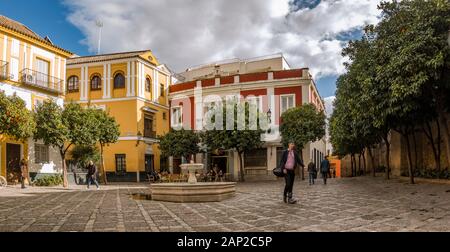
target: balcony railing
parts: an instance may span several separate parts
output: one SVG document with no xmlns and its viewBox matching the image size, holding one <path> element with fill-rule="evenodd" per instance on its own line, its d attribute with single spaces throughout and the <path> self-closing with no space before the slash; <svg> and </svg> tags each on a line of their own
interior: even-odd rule
<svg viewBox="0 0 450 252">
<path fill-rule="evenodd" d="M 147 138 L 156 138 L 156 131 L 145 130 L 144 133 L 144 137 Z"/>
<path fill-rule="evenodd" d="M 0 61 L 0 80 L 3 80 L 8 79 L 8 62 L 2 61 Z"/>
<path fill-rule="evenodd" d="M 44 73 L 39 72 L 29 69 L 23 69 L 20 74 L 22 83 L 35 87 L 47 90 L 48 91 L 60 94 L 62 94 L 64 90 L 63 81 L 63 80 L 57 78 Z"/>
</svg>

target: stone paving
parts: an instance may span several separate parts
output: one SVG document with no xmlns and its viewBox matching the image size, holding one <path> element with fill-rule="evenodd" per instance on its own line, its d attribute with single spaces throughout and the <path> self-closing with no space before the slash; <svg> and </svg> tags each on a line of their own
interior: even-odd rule
<svg viewBox="0 0 450 252">
<path fill-rule="evenodd" d="M 300 200 L 297 205 L 287 205 L 281 202 L 281 193 L 284 181 L 243 183 L 238 183 L 236 197 L 219 203 L 169 203 L 138 199 L 132 195 L 138 193 L 150 193 L 146 184 L 105 186 L 98 190 L 87 190 L 78 186 L 67 190 L 51 188 L 29 188 L 24 190 L 14 187 L 0 189 L 0 231 L 96 232 L 125 231 L 147 232 L 152 231 L 272 231 L 352 231 L 356 232 L 375 231 L 450 231 L 450 185 L 426 184 L 411 185 L 397 180 L 386 181 L 382 178 L 359 178 L 331 179 L 326 187 L 319 182 L 315 185 L 310 187 L 306 181 L 296 182 L 294 195 Z"/>
</svg>

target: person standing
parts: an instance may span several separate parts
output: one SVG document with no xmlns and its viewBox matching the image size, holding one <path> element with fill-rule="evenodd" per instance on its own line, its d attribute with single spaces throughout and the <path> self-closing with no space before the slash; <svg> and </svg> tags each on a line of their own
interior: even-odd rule
<svg viewBox="0 0 450 252">
<path fill-rule="evenodd" d="M 93 162 L 94 161 L 90 160 L 88 165 L 87 167 L 88 171 L 87 178 L 87 188 L 89 189 L 91 182 L 95 184 L 97 188 L 97 190 L 99 189 L 99 185 L 96 178 L 97 176 L 97 168 Z"/>
<path fill-rule="evenodd" d="M 29 180 L 28 181 L 29 184 L 30 182 L 28 167 L 27 161 L 26 161 L 25 158 L 21 159 L 20 163 L 21 181 L 21 188 L 23 189 L 27 188 L 25 186 L 25 179 Z"/>
<path fill-rule="evenodd" d="M 328 160 L 328 156 L 326 156 L 324 160 L 321 162 L 320 169 L 324 182 L 325 186 L 327 183 L 327 178 L 329 174 L 330 170 L 330 164 Z"/>
<path fill-rule="evenodd" d="M 311 161 L 308 165 L 309 181 L 309 185 L 311 185 L 315 184 L 315 179 L 317 174 L 316 165 Z"/>
<path fill-rule="evenodd" d="M 303 162 L 298 154 L 295 150 L 295 143 L 291 140 L 288 145 L 288 149 L 283 152 L 282 157 L 280 161 L 280 167 L 282 168 L 285 175 L 285 185 L 283 197 L 283 201 L 290 204 L 294 204 L 298 201 L 293 198 L 293 188 L 295 177 L 295 169 L 298 165 L 304 167 Z"/>
</svg>

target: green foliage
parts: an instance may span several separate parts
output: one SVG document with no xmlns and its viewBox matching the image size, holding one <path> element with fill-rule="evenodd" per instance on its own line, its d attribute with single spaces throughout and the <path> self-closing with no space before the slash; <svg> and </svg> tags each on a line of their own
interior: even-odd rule
<svg viewBox="0 0 450 252">
<path fill-rule="evenodd" d="M 203 143 L 211 150 L 218 149 L 233 150 L 239 153 L 241 181 L 244 181 L 244 168 L 242 163 L 243 161 L 242 155 L 246 152 L 260 147 L 263 143 L 261 139 L 264 132 L 263 129 L 266 123 L 260 120 L 264 115 L 260 114 L 256 121 L 256 125 L 252 125 L 250 118 L 250 113 L 253 108 L 247 103 L 244 105 L 235 101 L 230 101 L 224 106 L 214 108 L 222 111 L 223 118 L 221 123 L 216 123 L 217 118 L 213 118 L 212 123 L 218 126 L 221 124 L 222 129 L 215 128 L 211 130 L 205 130 L 202 135 Z M 227 111 L 233 118 L 228 117 L 229 124 L 227 129 Z M 243 120 L 239 120 L 242 116 Z"/>
<path fill-rule="evenodd" d="M 71 154 L 72 158 L 80 167 L 85 168 L 88 164 L 88 162 L 92 160 L 94 163 L 98 163 L 100 159 L 100 153 L 97 147 L 92 145 L 82 146 L 84 145 L 77 145 L 71 150 Z"/>
<path fill-rule="evenodd" d="M 347 73 L 341 76 L 338 81 L 334 112 L 330 120 L 330 129 L 331 141 L 337 154 L 342 155 L 359 153 L 365 148 L 369 148 L 383 139 L 388 147 L 388 131 L 395 130 L 406 136 L 412 133 L 415 125 L 433 120 L 445 111 L 443 104 L 448 104 L 448 95 L 450 91 L 450 48 L 448 44 L 450 21 L 450 2 L 443 0 L 432 0 L 428 1 L 419 0 L 382 2 L 379 7 L 382 11 L 381 20 L 377 26 L 366 26 L 363 38 L 358 41 L 351 41 L 342 53 L 351 60 L 346 63 Z M 410 174 L 413 182 L 413 170 L 410 163 Z"/>
<path fill-rule="evenodd" d="M 442 170 L 428 169 L 422 168 L 424 169 L 418 169 L 415 171 L 415 175 L 416 177 L 432 179 L 450 179 L 450 171 L 447 169 Z M 408 174 L 402 174 L 402 176 L 406 176 Z"/>
<path fill-rule="evenodd" d="M 33 181 L 33 185 L 38 186 L 44 187 L 53 186 L 57 186 L 63 184 L 63 178 L 61 174 L 58 174 L 54 175 L 46 175 L 42 177 L 38 178 L 37 178 Z"/>
<path fill-rule="evenodd" d="M 171 129 L 169 133 L 168 133 L 163 136 L 158 136 L 159 141 L 160 139 L 159 147 L 161 151 L 163 156 L 168 157 L 170 156 L 190 158 L 190 156 L 200 152 L 199 145 L 200 139 L 198 134 L 191 130 L 187 130 L 183 129 L 179 130 L 175 130 Z"/>
<path fill-rule="evenodd" d="M 326 117 L 323 111 L 318 111 L 314 105 L 310 104 L 306 104 L 299 107 L 293 108 L 288 110 L 282 114 L 281 118 L 282 122 L 280 127 L 280 131 L 282 138 L 282 143 L 286 146 L 288 145 L 289 141 L 293 141 L 299 149 L 303 149 L 303 148 L 308 142 L 312 142 L 316 141 L 320 139 L 325 135 Z"/>
<path fill-rule="evenodd" d="M 92 108 L 88 110 L 90 111 L 89 112 L 93 113 L 94 118 L 98 121 L 98 129 L 97 134 L 98 142 L 102 145 L 106 145 L 117 142 L 120 135 L 120 127 L 118 123 L 116 122 L 115 118 L 109 115 L 109 113 L 103 110 L 99 109 Z"/>
<path fill-rule="evenodd" d="M 35 122 L 33 119 L 32 113 L 26 107 L 26 103 L 19 97 L 14 94 L 13 96 L 6 96 L 4 92 L 0 92 L 0 134 L 5 134 L 18 140 L 24 141 L 25 140 L 32 136 L 35 126 Z"/>
<path fill-rule="evenodd" d="M 66 142 L 70 140 L 69 135 L 69 130 L 67 126 L 63 120 L 63 108 L 58 105 L 55 101 L 51 100 L 46 100 L 41 104 L 36 107 L 34 115 L 37 126 L 34 133 L 34 139 L 37 140 L 41 139 L 46 145 L 50 145 L 55 147 L 59 149 L 63 149 Z"/>
<path fill-rule="evenodd" d="M 73 103 L 66 104 L 63 108 L 59 106 L 52 100 L 45 100 L 42 104 L 38 105 L 35 111 L 35 118 L 37 125 L 34 135 L 35 140 L 41 139 L 45 144 L 53 146 L 58 149 L 63 160 L 64 185 L 67 186 L 67 174 L 65 162 L 65 157 L 67 152 L 72 145 L 83 146 L 93 146 L 99 142 L 105 144 L 117 141 L 119 133 L 118 127 L 113 118 L 109 117 L 106 113 L 95 108 L 82 108 L 79 104 Z"/>
</svg>

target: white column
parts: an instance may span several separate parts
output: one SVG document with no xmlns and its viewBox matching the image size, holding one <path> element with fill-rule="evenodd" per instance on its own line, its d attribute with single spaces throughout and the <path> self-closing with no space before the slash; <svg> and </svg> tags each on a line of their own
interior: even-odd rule
<svg viewBox="0 0 450 252">
<path fill-rule="evenodd" d="M 195 113 L 195 121 L 194 119 L 195 125 L 193 125 L 193 129 L 200 131 L 203 127 L 203 97 L 202 90 L 201 86 L 199 87 L 194 89 L 194 93 Z"/>
<path fill-rule="evenodd" d="M 135 63 L 137 64 L 137 69 L 136 73 L 137 81 L 137 92 L 136 94 L 139 98 L 141 95 L 141 84 L 142 86 L 141 79 L 141 63 L 139 62 Z"/>
<path fill-rule="evenodd" d="M 108 82 L 107 69 L 107 65 L 105 64 L 103 64 L 103 73 L 102 84 L 103 94 L 103 98 L 107 98 L 108 90 Z"/>
<path fill-rule="evenodd" d="M 29 68 L 28 66 L 29 69 L 33 69 L 33 58 L 34 48 L 31 44 L 30 47 L 29 63 L 28 61 Z"/>
<path fill-rule="evenodd" d="M 57 57 L 58 67 L 57 69 L 58 73 L 58 78 L 61 79 L 62 79 L 61 72 L 61 58 L 59 57 Z"/>
<path fill-rule="evenodd" d="M 158 74 L 156 69 L 154 69 L 153 72 L 153 101 L 157 101 L 159 97 L 158 94 Z"/>
<path fill-rule="evenodd" d="M 61 72 L 62 85 L 62 89 L 65 93 L 66 87 L 66 61 L 65 59 L 61 59 L 62 62 L 61 67 L 62 71 Z"/>
<path fill-rule="evenodd" d="M 81 76 L 79 85 L 80 91 L 79 89 L 80 93 L 80 100 L 85 100 L 84 93 L 84 83 L 85 75 L 84 77 L 85 72 L 84 71 L 84 67 L 81 67 Z"/>
<path fill-rule="evenodd" d="M 133 89 L 134 92 L 135 86 L 136 75 L 135 72 L 136 74 L 136 70 L 135 68 L 136 64 L 135 62 L 131 62 L 131 85 Z M 133 95 L 135 95 L 134 93 Z"/>
<path fill-rule="evenodd" d="M 24 43 L 23 48 L 24 48 L 23 57 L 24 57 L 23 68 L 28 68 L 27 65 L 28 61 L 27 60 L 27 43 Z"/>
<path fill-rule="evenodd" d="M 131 65 L 130 67 L 130 62 L 127 62 L 127 73 L 126 77 L 127 79 L 126 84 L 127 92 L 127 96 L 130 96 L 131 95 L 130 90 L 131 92 L 131 84 L 130 71 Z"/>
<path fill-rule="evenodd" d="M 111 98 L 112 97 L 111 92 L 112 88 L 111 79 L 112 81 L 111 68 L 111 64 L 108 64 L 107 67 L 107 82 L 108 94 L 108 98 Z"/>
<path fill-rule="evenodd" d="M 311 99 L 310 85 L 302 85 L 302 104 L 305 104 L 310 102 L 311 101 L 310 97 Z"/>
<path fill-rule="evenodd" d="M 89 82 L 90 81 L 89 78 L 88 70 L 88 66 L 86 66 L 85 69 L 85 87 L 84 92 L 85 90 L 85 95 L 86 99 L 88 98 Z"/>
<path fill-rule="evenodd" d="M 276 107 L 275 104 L 276 101 L 274 93 L 274 87 L 271 87 L 267 88 L 267 94 L 268 102 L 268 106 L 271 112 L 271 125 L 273 125 L 275 121 Z"/>
<path fill-rule="evenodd" d="M 145 68 L 144 64 L 140 63 L 141 69 L 140 74 L 141 72 L 140 76 L 141 80 L 141 91 L 140 89 L 141 95 L 144 99 L 145 97 Z"/>
<path fill-rule="evenodd" d="M 156 83 L 155 87 L 157 91 L 156 93 L 157 95 L 155 98 L 156 103 L 158 100 L 159 102 L 159 97 L 161 96 L 160 92 L 159 77 L 159 72 L 160 71 L 156 70 Z"/>
<path fill-rule="evenodd" d="M 168 75 L 166 77 L 166 95 L 165 93 L 166 100 L 166 104 L 168 107 L 169 103 L 169 90 L 171 83 L 171 77 L 172 76 Z"/>
<path fill-rule="evenodd" d="M 7 44 L 8 44 L 7 36 L 5 35 L 4 35 L 3 48 L 3 61 L 6 62 Z"/>
</svg>

